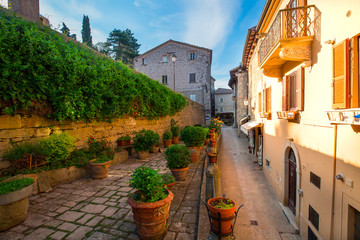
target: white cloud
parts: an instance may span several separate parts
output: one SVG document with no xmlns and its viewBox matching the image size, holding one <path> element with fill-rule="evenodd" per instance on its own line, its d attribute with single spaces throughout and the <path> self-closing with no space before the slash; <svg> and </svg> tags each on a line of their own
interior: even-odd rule
<svg viewBox="0 0 360 240">
<path fill-rule="evenodd" d="M 187 6 L 185 23 L 187 27 L 185 35 L 185 42 L 191 43 L 213 49 L 217 47 L 223 48 L 227 36 L 231 31 L 236 20 L 234 16 L 239 3 L 235 0 L 184 0 Z"/>
</svg>

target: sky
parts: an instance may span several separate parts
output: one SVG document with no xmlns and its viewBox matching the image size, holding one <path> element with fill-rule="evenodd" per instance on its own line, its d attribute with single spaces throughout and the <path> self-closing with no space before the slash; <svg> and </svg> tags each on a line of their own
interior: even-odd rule
<svg viewBox="0 0 360 240">
<path fill-rule="evenodd" d="M 213 50 L 212 63 L 212 76 L 216 79 L 215 88 L 228 88 L 229 71 L 240 64 L 242 57 L 242 52 L 248 29 L 256 25 L 266 0 L 101 0 L 40 0 L 40 13 L 49 19 L 53 29 L 60 30 L 63 21 L 70 30 L 70 34 L 76 33 L 78 42 L 81 41 L 81 32 L 83 15 L 89 15 L 91 32 L 93 39 L 93 44 L 100 42 L 105 42 L 110 32 L 116 28 L 121 30 L 130 29 L 141 46 L 139 50 L 140 54 L 157 46 L 170 39 L 208 48 Z"/>
</svg>

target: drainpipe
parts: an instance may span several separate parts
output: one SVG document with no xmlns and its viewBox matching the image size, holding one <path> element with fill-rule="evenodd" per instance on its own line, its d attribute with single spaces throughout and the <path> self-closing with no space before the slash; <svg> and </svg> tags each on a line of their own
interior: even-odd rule
<svg viewBox="0 0 360 240">
<path fill-rule="evenodd" d="M 333 240 L 334 238 L 333 233 L 334 235 L 334 214 L 335 196 L 335 184 L 336 178 L 335 180 L 336 172 L 336 164 L 337 146 L 337 125 L 334 125 L 334 149 L 333 166 L 333 170 L 332 179 L 333 177 L 332 186 L 332 193 L 331 218 L 331 232 L 330 239 Z"/>
</svg>

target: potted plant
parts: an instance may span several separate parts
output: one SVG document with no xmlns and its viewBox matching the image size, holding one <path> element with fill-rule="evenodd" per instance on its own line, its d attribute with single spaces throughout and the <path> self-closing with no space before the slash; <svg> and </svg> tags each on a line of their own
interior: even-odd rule
<svg viewBox="0 0 360 240">
<path fill-rule="evenodd" d="M 157 153 L 159 150 L 159 145 L 160 137 L 158 133 L 153 132 L 151 133 L 152 145 L 153 143 L 151 152 L 153 153 Z"/>
<path fill-rule="evenodd" d="M 176 181 L 175 177 L 173 175 L 169 174 L 163 174 L 162 176 L 164 184 L 164 186 L 166 186 L 168 190 L 171 190 Z"/>
<path fill-rule="evenodd" d="M 197 148 L 203 146 L 204 142 L 205 142 L 206 134 L 202 127 L 193 127 L 189 126 L 191 127 L 184 128 L 181 133 L 181 138 L 184 142 L 187 147 L 191 150 L 191 161 L 193 162 L 197 162 L 199 158 L 200 152 L 201 151 Z"/>
<path fill-rule="evenodd" d="M 183 145 L 173 145 L 168 148 L 167 148 L 165 152 L 165 156 L 167 161 L 167 166 L 171 171 L 176 180 L 177 181 L 181 181 L 185 180 L 186 175 L 189 168 L 190 151 Z"/>
<path fill-rule="evenodd" d="M 167 147 L 171 146 L 172 140 L 173 135 L 171 131 L 166 131 L 163 135 L 163 143 L 165 148 L 169 148 Z"/>
<path fill-rule="evenodd" d="M 117 140 L 118 146 L 127 146 L 131 144 L 131 137 L 127 135 L 125 136 L 119 137 Z"/>
<path fill-rule="evenodd" d="M 19 224 L 25 220 L 27 216 L 27 212 L 29 204 L 28 196 L 32 194 L 33 188 L 33 178 L 23 178 L 1 183 L 0 184 L 0 231 L 4 231 L 10 228 Z"/>
<path fill-rule="evenodd" d="M 214 139 L 210 139 L 210 145 L 211 147 L 215 147 L 216 145 L 216 141 L 218 140 Z"/>
<path fill-rule="evenodd" d="M 102 179 L 107 177 L 108 175 L 108 171 L 111 161 L 108 156 L 104 155 L 103 156 L 96 159 L 91 160 L 88 162 L 89 168 L 90 166 L 91 175 L 93 179 Z"/>
<path fill-rule="evenodd" d="M 142 129 L 142 130 L 138 132 L 134 138 L 134 142 L 133 145 L 135 150 L 137 151 L 139 159 L 146 159 L 149 155 L 149 151 L 151 151 L 153 147 L 154 143 L 154 132 L 150 130 L 148 130 Z"/>
<path fill-rule="evenodd" d="M 215 152 L 212 152 L 208 153 L 208 155 L 210 163 L 216 163 L 217 161 L 217 153 Z"/>
<path fill-rule="evenodd" d="M 176 125 L 172 126 L 171 127 L 171 131 L 173 136 L 172 137 L 172 144 L 178 144 L 180 133 L 180 127 Z"/>
<path fill-rule="evenodd" d="M 129 197 L 128 202 L 132 208 L 134 220 L 137 228 L 137 232 L 141 239 L 160 239 L 164 236 L 166 229 L 167 221 L 169 214 L 170 205 L 173 198 L 171 191 L 167 190 L 163 187 L 163 180 L 161 175 L 155 170 L 148 167 L 139 167 L 133 173 L 129 182 L 129 186 L 138 190 Z"/>
<path fill-rule="evenodd" d="M 211 217 L 211 228 L 214 233 L 220 233 L 224 235 L 230 234 L 232 230 L 232 228 L 233 218 L 236 211 L 236 202 L 228 198 L 220 197 L 215 197 L 217 198 L 213 198 L 209 199 L 207 205 L 208 205 L 209 213 Z M 216 219 L 220 216 L 218 216 L 218 213 L 220 213 L 221 221 L 221 229 L 219 229 L 219 221 Z"/>
<path fill-rule="evenodd" d="M 205 146 L 208 145 L 210 137 L 210 135 L 209 128 L 204 128 L 204 131 L 206 135 L 206 138 L 204 144 Z"/>
</svg>

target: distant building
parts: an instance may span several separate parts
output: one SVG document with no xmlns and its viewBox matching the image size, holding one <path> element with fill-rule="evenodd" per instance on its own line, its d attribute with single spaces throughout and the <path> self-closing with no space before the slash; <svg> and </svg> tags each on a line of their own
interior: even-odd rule
<svg viewBox="0 0 360 240">
<path fill-rule="evenodd" d="M 233 91 L 230 89 L 222 88 L 218 88 L 215 92 L 215 112 L 216 114 L 221 113 L 233 113 Z"/>
<path fill-rule="evenodd" d="M 42 15 L 41 16 L 40 11 L 39 0 L 0 0 L 0 5 L 5 8 L 14 12 L 19 16 L 23 18 L 31 21 L 36 22 L 40 21 L 43 25 L 45 25 L 49 26 L 50 24 L 48 19 Z"/>
<path fill-rule="evenodd" d="M 206 112 L 206 117 L 211 117 L 212 102 L 214 102 L 212 95 L 215 78 L 214 80 L 211 75 L 212 50 L 206 48 L 200 47 L 185 43 L 172 40 L 169 40 L 164 43 L 148 51 L 134 59 L 134 69 L 147 75 L 151 78 L 158 81 L 173 90 L 181 93 L 186 97 L 196 102 L 205 106 Z"/>
</svg>

